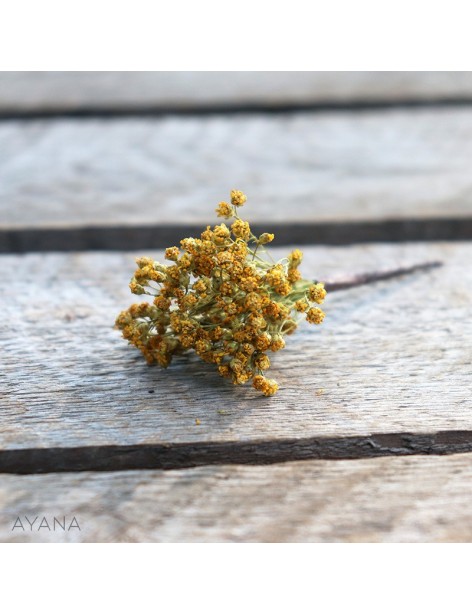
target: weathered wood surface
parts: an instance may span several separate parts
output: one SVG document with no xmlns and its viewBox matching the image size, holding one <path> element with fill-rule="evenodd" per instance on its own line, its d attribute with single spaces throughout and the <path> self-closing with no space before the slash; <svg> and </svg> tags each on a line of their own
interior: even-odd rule
<svg viewBox="0 0 472 614">
<path fill-rule="evenodd" d="M 181 358 L 166 371 L 146 365 L 137 350 L 128 346 L 112 328 L 116 314 L 135 300 L 126 287 L 135 265 L 131 254 L 101 254 L 2 256 L 1 283 L 3 289 L 0 345 L 2 353 L 2 420 L 0 449 L 150 444 L 276 441 L 317 437 L 369 436 L 373 433 L 423 433 L 472 429 L 472 359 L 470 306 L 472 294 L 471 244 L 407 245 L 345 248 L 312 248 L 305 250 L 304 272 L 322 279 L 341 272 L 354 272 L 433 259 L 445 260 L 443 269 L 331 295 L 326 302 L 327 317 L 321 328 L 305 325 L 289 340 L 287 348 L 275 356 L 270 374 L 278 380 L 282 390 L 273 398 L 260 397 L 250 386 L 235 387 L 215 374 L 212 367 L 192 358 Z M 287 250 L 275 251 L 280 258 Z"/>
<path fill-rule="evenodd" d="M 460 216 L 470 218 L 472 209 L 472 180 L 470 170 L 472 155 L 472 110 L 427 111 L 323 115 L 304 113 L 288 116 L 178 118 L 113 120 L 72 120 L 0 123 L 0 229 L 124 225 L 212 223 L 216 203 L 228 198 L 230 188 L 238 187 L 248 194 L 247 217 L 253 221 L 318 223 Z"/>
<path fill-rule="evenodd" d="M 105 542 L 384 542 L 472 542 L 472 454 L 439 457 L 392 458 L 342 461 L 307 461 L 262 467 L 222 466 L 164 472 L 158 471 L 58 474 L 43 476 L 0 476 L 0 541 Z M 64 532 L 56 524 L 56 531 L 38 528 L 44 516 L 53 528 L 53 516 L 66 519 L 66 528 L 76 518 L 79 527 Z M 38 517 L 32 531 L 11 530 L 17 518 L 29 529 L 25 516 L 32 522 Z"/>
<path fill-rule="evenodd" d="M 209 105 L 280 105 L 294 103 L 330 103 L 336 102 L 417 100 L 470 98 L 472 94 L 472 72 L 379 72 L 371 71 L 329 72 L 104 72 L 0 72 L 0 112 L 37 111 L 72 111 L 87 108 L 111 110 L 115 108 L 139 109 L 143 107 L 164 108 L 197 108 Z"/>
<path fill-rule="evenodd" d="M 306 223 L 443 218 L 454 216 L 470 219 L 472 208 L 472 180 L 470 170 L 472 155 L 472 110 L 458 109 L 427 111 L 326 114 L 299 113 L 292 116 L 252 116 L 110 120 L 72 120 L 0 123 L 0 229 L 126 225 L 212 223 L 215 205 L 234 187 L 244 190 L 249 197 L 246 215 L 251 221 L 298 222 Z"/>
</svg>

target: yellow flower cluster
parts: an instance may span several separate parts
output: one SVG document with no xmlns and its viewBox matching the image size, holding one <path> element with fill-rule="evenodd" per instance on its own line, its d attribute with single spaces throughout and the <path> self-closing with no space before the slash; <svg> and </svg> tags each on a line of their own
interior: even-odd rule
<svg viewBox="0 0 472 614">
<path fill-rule="evenodd" d="M 327 294 L 322 284 L 301 279 L 298 267 L 302 260 L 302 252 L 296 248 L 288 257 L 276 263 L 264 259 L 265 246 L 274 239 L 274 234 L 264 233 L 258 237 L 253 235 L 249 223 L 239 217 L 238 210 L 246 201 L 246 196 L 240 191 L 232 190 L 229 203 L 221 201 L 216 210 L 218 216 L 234 220 L 229 227 L 224 223 L 205 229 L 199 238 L 185 238 L 180 245 L 166 248 L 165 257 L 171 264 L 165 265 L 146 257 L 136 259 L 138 267 L 130 283 L 131 293 L 153 296 L 153 301 L 134 304 L 118 315 L 116 323 L 124 338 L 141 350 L 148 362 L 168 367 L 174 355 L 193 349 L 204 361 L 215 364 L 220 374 L 238 385 L 251 380 L 254 388 L 268 397 L 278 390 L 277 382 L 264 376 L 271 363 L 267 352 L 277 352 L 285 346 L 284 336 L 293 333 L 297 327 L 297 314 L 305 314 L 307 322 L 320 324 L 325 316 L 322 310 L 309 304 L 321 304 Z"/>
</svg>

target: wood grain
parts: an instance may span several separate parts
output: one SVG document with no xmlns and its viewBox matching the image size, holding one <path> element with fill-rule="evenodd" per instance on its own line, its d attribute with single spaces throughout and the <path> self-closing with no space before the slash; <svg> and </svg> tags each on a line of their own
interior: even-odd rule
<svg viewBox="0 0 472 614">
<path fill-rule="evenodd" d="M 382 72 L 368 71 L 334 72 L 102 72 L 59 72 L 0 72 L 0 112 L 37 111 L 73 111 L 87 108 L 112 110 L 118 108 L 139 109 L 144 108 L 199 108 L 209 105 L 246 105 L 250 104 L 277 105 L 296 103 L 317 103 L 387 100 L 469 99 L 472 95 L 472 74 L 468 72 Z"/>
<path fill-rule="evenodd" d="M 99 254 L 3 256 L 0 273 L 3 290 L 0 344 L 3 357 L 2 373 L 0 450 L 58 447 L 227 442 L 251 443 L 255 441 L 349 436 L 404 432 L 426 433 L 472 429 L 471 386 L 472 365 L 470 304 L 472 291 L 471 244 L 417 245 L 378 245 L 350 248 L 312 248 L 305 250 L 304 273 L 323 279 L 342 272 L 356 272 L 433 259 L 445 260 L 443 269 L 331 295 L 326 302 L 327 318 L 321 327 L 302 326 L 279 355 L 275 355 L 270 373 L 279 381 L 282 390 L 273 398 L 260 397 L 251 387 L 234 387 L 214 373 L 211 367 L 192 357 L 180 359 L 166 371 L 146 365 L 136 349 L 128 347 L 112 327 L 116 314 L 135 300 L 126 285 L 135 267 L 132 254 Z M 287 250 L 278 250 L 278 258 Z"/>
<path fill-rule="evenodd" d="M 469 162 L 472 157 L 472 110 L 398 111 L 372 113 L 316 114 L 302 113 L 291 116 L 260 116 L 148 119 L 15 122 L 0 123 L 0 229 L 97 227 L 213 223 L 215 207 L 234 186 L 243 189 L 250 197 L 244 214 L 254 222 L 296 223 L 353 222 L 461 217 L 470 220 L 472 208 L 472 182 Z"/>
<path fill-rule="evenodd" d="M 437 542 L 472 542 L 472 454 L 446 457 L 420 457 L 341 461 L 307 461 L 262 467 L 222 466 L 164 472 L 160 471 L 60 474 L 41 476 L 0 476 L 0 542 L 75 542 Z M 75 516 L 80 529 L 49 531 L 45 528 L 37 529 L 44 515 L 53 526 L 53 517 L 66 518 L 67 528 Z M 32 521 L 39 516 L 33 531 L 11 530 L 19 515 L 27 528 L 26 516 Z"/>
</svg>

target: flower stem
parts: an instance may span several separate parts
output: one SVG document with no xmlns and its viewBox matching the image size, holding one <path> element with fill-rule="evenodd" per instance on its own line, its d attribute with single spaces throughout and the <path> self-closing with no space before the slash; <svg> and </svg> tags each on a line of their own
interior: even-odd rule
<svg viewBox="0 0 472 614">
<path fill-rule="evenodd" d="M 370 284 L 400 276 L 411 274 L 418 271 L 424 271 L 439 267 L 441 267 L 443 263 L 439 261 L 431 261 L 407 267 L 402 267 L 394 269 L 389 269 L 382 271 L 376 271 L 367 273 L 363 273 L 336 280 L 328 280 L 324 282 L 327 292 L 332 292 L 340 290 L 344 290 L 364 285 Z"/>
</svg>

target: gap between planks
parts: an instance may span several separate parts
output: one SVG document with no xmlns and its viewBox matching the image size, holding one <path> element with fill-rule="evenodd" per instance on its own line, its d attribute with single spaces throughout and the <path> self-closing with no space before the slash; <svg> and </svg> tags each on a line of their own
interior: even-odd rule
<svg viewBox="0 0 472 614">
<path fill-rule="evenodd" d="M 0 253 L 59 252 L 88 251 L 122 251 L 144 249 L 161 249 L 172 244 L 178 244 L 183 236 L 199 236 L 204 225 L 162 224 L 145 226 L 115 226 L 72 228 L 32 228 L 0 230 Z M 286 224 L 271 223 L 271 230 L 277 235 L 277 245 L 329 245 L 333 246 L 352 245 L 364 243 L 395 243 L 449 241 L 466 241 L 472 239 L 472 217 L 455 218 L 388 220 L 376 222 L 362 222 Z M 252 230 L 257 236 L 267 229 L 259 224 L 252 224 Z"/>
<path fill-rule="evenodd" d="M 374 111 L 382 111 L 420 109 L 443 109 L 472 108 L 472 99 L 470 95 L 464 98 L 454 97 L 436 97 L 426 100 L 410 98 L 383 100 L 324 101 L 307 103 L 299 102 L 284 103 L 263 101 L 259 103 L 209 103 L 197 106 L 180 107 L 176 106 L 142 106 L 130 107 L 111 103 L 106 107 L 88 105 L 80 108 L 62 109 L 14 109 L 0 110 L 0 122 L 73 119 L 72 120 L 136 118 L 190 117 L 249 115 L 288 115 L 306 112 L 313 113 L 368 113 Z"/>
<path fill-rule="evenodd" d="M 115 72 L 107 71 L 90 72 L 86 71 L 70 72 L 53 71 L 23 72 L 0 72 L 0 113 L 77 113 L 117 111 L 127 112 L 165 109 L 182 111 L 215 108 L 274 108 L 373 105 L 388 104 L 462 103 L 472 98 L 472 78 L 469 72 L 427 71 L 279 71 L 275 72 L 257 71 L 215 71 L 211 72 L 189 71 L 166 72 L 152 71 Z"/>
<path fill-rule="evenodd" d="M 88 446 L 64 448 L 40 448 L 0 450 L 0 473 L 25 474 L 34 474 L 91 471 L 115 471 L 153 469 L 172 470 L 213 465 L 265 465 L 307 460 L 354 460 L 387 456 L 434 455 L 448 455 L 472 452 L 472 431 L 444 431 L 433 434 L 423 433 L 380 433 L 358 437 L 311 438 L 267 440 L 255 440 L 248 443 L 237 441 L 118 446 Z"/>
</svg>

